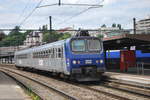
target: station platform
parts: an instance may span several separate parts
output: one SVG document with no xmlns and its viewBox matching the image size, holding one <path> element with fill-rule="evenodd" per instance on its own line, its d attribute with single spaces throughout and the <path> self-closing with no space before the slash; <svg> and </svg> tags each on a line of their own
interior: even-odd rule
<svg viewBox="0 0 150 100">
<path fill-rule="evenodd" d="M 0 100 L 32 100 L 28 95 L 27 96 L 18 84 L 17 86 L 17 83 L 12 79 L 4 74 L 5 73 L 0 72 Z"/>
<path fill-rule="evenodd" d="M 138 85 L 150 88 L 150 76 L 148 75 L 141 75 L 129 74 L 125 73 L 111 72 L 106 72 L 104 75 L 111 79 L 117 80 L 121 82 L 122 80 L 122 82 L 126 82 L 131 84 L 134 85 Z"/>
</svg>

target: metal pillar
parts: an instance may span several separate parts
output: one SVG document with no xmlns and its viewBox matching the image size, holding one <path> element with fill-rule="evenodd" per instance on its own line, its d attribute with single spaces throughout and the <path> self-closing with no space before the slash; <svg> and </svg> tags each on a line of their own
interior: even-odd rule
<svg viewBox="0 0 150 100">
<path fill-rule="evenodd" d="M 136 34 L 136 18 L 133 18 L 133 24 L 134 34 Z"/>
</svg>

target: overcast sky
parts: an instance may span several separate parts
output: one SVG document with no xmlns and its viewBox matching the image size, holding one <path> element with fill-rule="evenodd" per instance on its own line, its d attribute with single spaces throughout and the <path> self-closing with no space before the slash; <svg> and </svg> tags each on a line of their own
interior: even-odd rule
<svg viewBox="0 0 150 100">
<path fill-rule="evenodd" d="M 87 9 L 87 7 L 73 6 L 54 6 L 36 9 L 34 13 L 21 25 L 21 28 L 38 28 L 44 24 L 49 24 L 49 16 L 52 16 L 53 27 L 54 29 L 58 29 L 73 26 L 77 29 L 78 28 L 91 28 L 89 29 L 99 28 L 101 25 L 106 24 L 107 26 L 111 26 L 113 22 L 114 23 L 121 24 L 123 28 L 132 28 L 132 21 L 133 17 L 136 17 L 138 21 L 139 20 L 144 18 L 150 15 L 150 0 L 106 0 L 102 3 L 100 2 L 103 0 L 62 0 L 63 3 L 77 3 L 82 4 L 80 3 L 92 4 L 103 4 L 104 6 L 99 8 L 91 9 L 77 16 L 76 16 L 79 13 Z M 0 28 L 14 28 L 14 26 L 19 25 L 22 21 L 36 6 L 39 2 L 41 0 L 0 0 Z M 39 5 L 44 5 L 58 3 L 58 0 L 43 0 L 41 4 Z M 73 17 L 72 19 L 72 15 L 77 17 Z"/>
</svg>

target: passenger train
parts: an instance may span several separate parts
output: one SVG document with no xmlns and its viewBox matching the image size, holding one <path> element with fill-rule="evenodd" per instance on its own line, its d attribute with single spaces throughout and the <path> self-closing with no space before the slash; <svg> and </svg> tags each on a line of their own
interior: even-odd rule
<svg viewBox="0 0 150 100">
<path fill-rule="evenodd" d="M 112 50 L 108 52 L 106 52 L 107 63 L 109 66 L 107 67 L 110 67 L 106 69 L 118 69 L 120 66 L 120 59 L 121 55 L 120 54 L 120 50 Z M 150 53 L 145 53 L 140 50 L 136 50 L 135 53 L 136 59 L 136 63 L 141 63 L 139 62 L 146 63 L 150 63 Z"/>
<path fill-rule="evenodd" d="M 51 43 L 50 43 L 36 47 L 31 48 L 15 52 L 15 63 L 16 67 L 20 68 L 27 68 L 36 69 L 40 70 L 47 71 L 50 73 L 56 73 L 56 74 L 61 76 L 79 81 L 99 81 L 101 78 L 102 72 L 103 74 L 105 70 L 104 55 L 103 48 L 103 44 L 101 39 L 94 37 L 86 36 L 83 36 L 79 37 L 74 37 L 64 40 L 58 41 Z"/>
</svg>

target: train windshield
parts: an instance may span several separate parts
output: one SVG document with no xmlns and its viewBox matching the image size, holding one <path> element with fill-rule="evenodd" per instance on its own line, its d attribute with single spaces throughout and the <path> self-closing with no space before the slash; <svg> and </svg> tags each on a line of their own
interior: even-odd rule
<svg viewBox="0 0 150 100">
<path fill-rule="evenodd" d="M 76 40 L 72 40 L 71 45 L 72 51 L 75 52 L 99 52 L 101 49 L 101 45 L 100 40 L 96 39 L 80 39 Z"/>
<path fill-rule="evenodd" d="M 85 51 L 85 40 L 73 40 L 71 44 L 72 46 L 72 50 L 74 51 L 81 52 Z"/>
<path fill-rule="evenodd" d="M 101 47 L 100 42 L 99 40 L 94 39 L 92 40 L 87 40 L 88 51 L 100 51 Z"/>
</svg>

